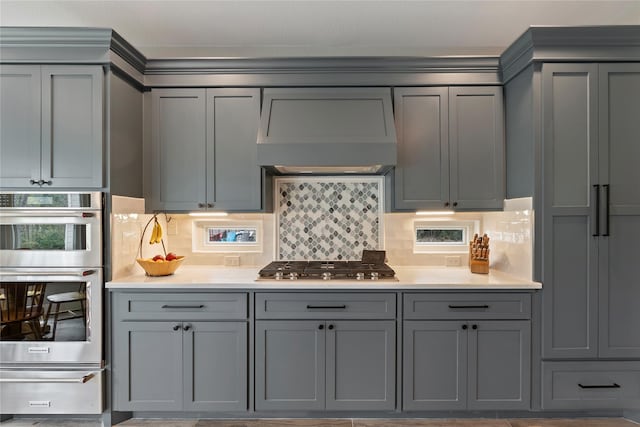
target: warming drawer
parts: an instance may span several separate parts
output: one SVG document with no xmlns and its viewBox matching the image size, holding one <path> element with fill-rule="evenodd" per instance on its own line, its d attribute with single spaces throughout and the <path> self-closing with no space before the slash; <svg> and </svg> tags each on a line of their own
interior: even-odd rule
<svg viewBox="0 0 640 427">
<path fill-rule="evenodd" d="M 86 370 L 0 370 L 0 396 L 2 396 L 2 413 L 11 414 L 101 414 L 103 410 L 103 396 L 102 392 L 104 384 L 103 374 L 101 370 L 94 371 Z"/>
</svg>

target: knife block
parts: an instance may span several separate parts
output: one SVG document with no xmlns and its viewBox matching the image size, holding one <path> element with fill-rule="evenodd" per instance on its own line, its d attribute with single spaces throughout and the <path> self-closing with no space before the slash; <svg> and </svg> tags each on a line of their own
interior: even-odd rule
<svg viewBox="0 0 640 427">
<path fill-rule="evenodd" d="M 478 239 L 476 235 L 469 245 L 469 265 L 471 273 L 485 274 L 489 274 L 489 256 L 490 252 L 487 238 L 483 243 L 482 238 Z"/>
</svg>

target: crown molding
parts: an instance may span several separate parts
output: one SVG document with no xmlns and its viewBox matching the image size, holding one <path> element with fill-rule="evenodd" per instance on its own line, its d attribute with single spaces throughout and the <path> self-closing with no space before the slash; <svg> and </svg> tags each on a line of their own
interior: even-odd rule
<svg viewBox="0 0 640 427">
<path fill-rule="evenodd" d="M 531 27 L 527 30 L 507 48 L 500 57 L 500 63 L 504 84 L 510 80 L 533 62 L 603 62 L 640 61 L 640 25 L 625 25 L 623 26 L 601 26 L 559 27 L 537 26 Z"/>
</svg>

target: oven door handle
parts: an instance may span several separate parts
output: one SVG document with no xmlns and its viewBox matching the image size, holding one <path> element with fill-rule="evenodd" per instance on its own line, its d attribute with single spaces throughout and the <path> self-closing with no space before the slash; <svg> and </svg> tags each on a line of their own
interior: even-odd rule
<svg viewBox="0 0 640 427">
<path fill-rule="evenodd" d="M 73 276 L 86 277 L 95 274 L 96 270 L 90 269 L 86 270 L 60 271 L 25 271 L 25 269 L 19 270 L 14 270 L 3 268 L 0 271 L 0 276 Z"/>
<path fill-rule="evenodd" d="M 13 218 L 11 217 L 20 218 L 28 217 L 51 218 L 69 217 L 80 218 L 91 218 L 96 217 L 96 215 L 99 211 L 88 209 L 83 209 L 71 211 L 67 210 L 61 211 L 15 211 L 16 210 L 8 211 L 0 211 L 2 218 Z"/>
<path fill-rule="evenodd" d="M 92 372 L 79 378 L 0 378 L 0 383 L 79 383 L 83 384 L 86 383 L 95 377 L 96 373 Z"/>
</svg>

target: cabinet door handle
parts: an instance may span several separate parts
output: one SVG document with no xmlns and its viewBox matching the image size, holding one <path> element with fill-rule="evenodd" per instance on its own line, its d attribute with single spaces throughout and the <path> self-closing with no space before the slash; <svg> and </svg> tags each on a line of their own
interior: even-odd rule
<svg viewBox="0 0 640 427">
<path fill-rule="evenodd" d="M 213 208 L 214 206 L 214 204 L 212 203 L 207 203 L 207 207 L 209 208 Z"/>
<path fill-rule="evenodd" d="M 609 236 L 610 226 L 610 197 L 609 184 L 604 184 L 603 187 L 605 191 L 605 219 L 606 231 L 601 235 L 607 237 Z"/>
<path fill-rule="evenodd" d="M 330 324 L 328 327 L 329 330 L 332 330 L 336 327 L 332 324 Z"/>
<path fill-rule="evenodd" d="M 595 184 L 592 186 L 595 193 L 595 203 L 593 203 L 593 208 L 595 212 L 594 217 L 595 226 L 591 227 L 595 229 L 592 234 L 593 238 L 599 236 L 600 211 L 600 193 L 598 184 Z"/>
<path fill-rule="evenodd" d="M 468 325 L 464 324 L 463 326 L 462 324 L 462 329 L 465 330 L 469 329 L 468 328 Z"/>
<path fill-rule="evenodd" d="M 600 389 L 617 388 L 621 388 L 621 387 L 618 383 L 599 385 L 584 385 L 578 382 L 578 386 L 583 389 Z"/>
<path fill-rule="evenodd" d="M 51 184 L 52 186 L 52 180 L 41 180 L 41 185 L 46 184 L 50 186 Z"/>
<path fill-rule="evenodd" d="M 450 203 L 449 202 L 445 202 L 444 205 L 444 207 L 449 207 Z"/>
<path fill-rule="evenodd" d="M 453 207 L 457 207 L 458 206 L 458 202 L 454 202 L 453 205 Z"/>
<path fill-rule="evenodd" d="M 205 305 L 201 304 L 199 305 L 164 305 L 160 308 L 167 309 L 201 309 L 205 307 Z"/>
<path fill-rule="evenodd" d="M 192 325 L 188 323 L 183 326 L 183 330 L 186 331 L 190 331 L 188 330 L 192 329 Z"/>
<path fill-rule="evenodd" d="M 346 305 L 306 305 L 307 309 L 346 309 Z"/>
<path fill-rule="evenodd" d="M 447 306 L 451 309 L 487 309 L 491 306 L 487 305 L 453 305 L 451 304 Z"/>
<path fill-rule="evenodd" d="M 471 326 L 473 327 L 472 328 L 473 330 L 477 330 L 478 328 L 479 327 L 475 324 Z"/>
<path fill-rule="evenodd" d="M 176 331 L 178 331 L 181 327 L 181 325 L 179 324 L 177 324 L 173 326 L 173 330 Z"/>
<path fill-rule="evenodd" d="M 318 327 L 319 330 L 323 330 L 324 328 L 324 324 L 320 324 Z"/>
<path fill-rule="evenodd" d="M 40 182 L 38 180 L 30 179 L 30 181 L 29 181 L 31 185 L 39 185 Z"/>
</svg>

